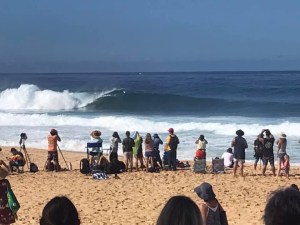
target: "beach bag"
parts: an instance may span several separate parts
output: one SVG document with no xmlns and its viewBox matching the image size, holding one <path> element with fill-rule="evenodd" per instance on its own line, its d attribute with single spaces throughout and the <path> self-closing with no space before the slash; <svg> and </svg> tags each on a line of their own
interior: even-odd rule
<svg viewBox="0 0 300 225">
<path fill-rule="evenodd" d="M 30 163 L 30 169 L 29 167 L 30 171 L 31 172 L 35 173 L 38 172 L 38 168 L 36 164 L 34 163 Z"/>
<path fill-rule="evenodd" d="M 14 193 L 10 187 L 7 187 L 7 195 L 8 203 L 9 207 L 14 214 L 16 214 L 19 209 L 20 209 L 20 205 L 15 195 L 14 194 Z"/>
<path fill-rule="evenodd" d="M 176 135 L 172 136 L 170 134 L 170 140 L 169 145 L 171 149 L 172 150 L 176 150 L 179 142 L 178 139 L 178 137 Z"/>
<path fill-rule="evenodd" d="M 80 164 L 80 171 L 82 174 L 86 174 L 90 173 L 90 167 L 88 159 L 84 158 L 85 159 L 81 159 Z"/>
</svg>

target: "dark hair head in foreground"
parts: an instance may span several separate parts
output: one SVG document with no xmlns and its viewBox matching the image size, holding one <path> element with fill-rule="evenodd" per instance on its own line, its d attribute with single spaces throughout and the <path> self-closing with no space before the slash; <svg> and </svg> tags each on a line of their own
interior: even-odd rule
<svg viewBox="0 0 300 225">
<path fill-rule="evenodd" d="M 289 188 L 277 190 L 271 194 L 264 211 L 263 219 L 265 225 L 300 225 L 300 193 L 298 190 L 289 187 Z"/>
<path fill-rule="evenodd" d="M 76 208 L 74 205 L 67 197 L 63 196 L 56 196 L 48 202 L 45 206 L 43 210 L 41 219 L 40 220 L 40 225 L 80 225 L 80 222 L 78 213 Z"/>
<path fill-rule="evenodd" d="M 183 196 L 172 196 L 168 201 L 162 210 L 159 217 L 158 218 L 156 225 L 202 225 L 202 219 L 200 211 L 198 207 L 193 200 L 192 201 L 189 197 Z"/>
</svg>

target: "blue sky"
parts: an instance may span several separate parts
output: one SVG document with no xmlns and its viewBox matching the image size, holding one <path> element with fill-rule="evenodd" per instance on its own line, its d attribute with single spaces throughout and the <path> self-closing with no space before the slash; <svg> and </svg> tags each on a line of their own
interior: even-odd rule
<svg viewBox="0 0 300 225">
<path fill-rule="evenodd" d="M 50 67 L 56 63 L 60 69 L 69 68 L 76 64 L 75 70 L 84 70 L 89 67 L 98 70 L 137 70 L 220 70 L 299 69 L 300 61 L 300 1 L 263 1 L 259 0 L 245 1 L 206 1 L 188 0 L 184 1 L 172 0 L 91 0 L 83 1 L 71 0 L 67 1 L 61 0 L 18 0 L 0 0 L 0 61 L 1 65 L 18 65 L 21 70 L 29 65 L 32 70 Z"/>
</svg>

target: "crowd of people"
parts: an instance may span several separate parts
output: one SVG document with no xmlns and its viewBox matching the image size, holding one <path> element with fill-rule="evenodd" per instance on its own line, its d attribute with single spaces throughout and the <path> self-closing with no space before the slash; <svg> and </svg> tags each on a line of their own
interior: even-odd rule
<svg viewBox="0 0 300 225">
<path fill-rule="evenodd" d="M 263 165 L 262 170 L 262 175 L 265 176 L 267 165 L 270 164 L 271 170 L 273 175 L 280 176 L 283 169 L 285 174 L 289 178 L 290 162 L 290 157 L 287 153 L 286 149 L 287 147 L 287 143 L 286 134 L 282 132 L 279 137 L 276 141 L 269 129 L 263 129 L 258 135 L 254 143 L 254 157 L 255 159 L 254 164 L 254 168 L 256 171 L 258 162 L 261 161 Z M 233 173 L 235 177 L 238 167 L 243 177 L 243 172 L 245 160 L 246 153 L 245 151 L 248 147 L 247 140 L 243 137 L 245 133 L 241 130 L 237 130 L 236 133 L 237 136 L 233 138 L 231 144 L 231 148 L 228 148 L 226 152 L 222 156 L 224 159 L 224 166 L 227 168 L 233 168 Z M 275 153 L 274 155 L 275 143 L 277 146 L 277 173 L 275 173 Z"/>
</svg>

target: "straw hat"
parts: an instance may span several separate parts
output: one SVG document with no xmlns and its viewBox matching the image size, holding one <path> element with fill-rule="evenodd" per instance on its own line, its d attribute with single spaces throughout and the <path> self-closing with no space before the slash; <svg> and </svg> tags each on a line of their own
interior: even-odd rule
<svg viewBox="0 0 300 225">
<path fill-rule="evenodd" d="M 8 175 L 9 174 L 8 169 L 2 166 L 0 166 L 0 180 L 5 179 Z"/>
<path fill-rule="evenodd" d="M 95 139 L 99 139 L 101 135 L 101 132 L 97 130 L 94 130 L 93 133 L 92 131 L 90 135 Z"/>
<path fill-rule="evenodd" d="M 285 133 L 283 132 L 281 132 L 280 137 L 281 138 L 286 138 L 287 137 Z"/>
</svg>

